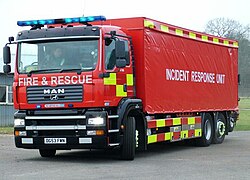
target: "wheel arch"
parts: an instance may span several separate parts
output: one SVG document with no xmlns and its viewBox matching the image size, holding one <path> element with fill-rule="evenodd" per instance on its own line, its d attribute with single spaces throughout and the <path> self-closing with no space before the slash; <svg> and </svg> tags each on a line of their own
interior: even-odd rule
<svg viewBox="0 0 250 180">
<path fill-rule="evenodd" d="M 204 121 L 204 118 L 206 114 L 209 114 L 211 117 L 212 118 L 212 123 L 213 123 L 212 125 L 213 125 L 214 128 L 214 122 L 215 122 L 215 113 L 212 112 L 203 112 L 203 113 L 201 113 L 201 119 L 202 119 L 202 123 Z M 203 124 L 203 123 L 202 124 Z"/>
<path fill-rule="evenodd" d="M 140 99 L 124 99 L 120 104 L 118 108 L 118 116 L 119 114 L 118 122 L 118 126 L 120 129 L 121 125 L 124 125 L 124 121 L 128 120 L 127 119 L 127 117 L 134 117 L 135 119 L 136 126 L 136 130 L 138 130 L 139 134 L 139 139 L 138 146 L 139 144 L 138 150 L 146 150 L 147 146 L 146 136 L 147 134 L 147 122 L 144 115 L 142 107 L 142 100 Z"/>
</svg>

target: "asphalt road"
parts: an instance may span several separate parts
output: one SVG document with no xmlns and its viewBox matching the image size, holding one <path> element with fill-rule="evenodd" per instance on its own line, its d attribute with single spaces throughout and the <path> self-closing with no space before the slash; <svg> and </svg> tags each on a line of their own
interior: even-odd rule
<svg viewBox="0 0 250 180">
<path fill-rule="evenodd" d="M 125 161 L 119 160 L 117 151 L 85 150 L 58 151 L 57 156 L 53 158 L 41 158 L 37 150 L 33 150 L 19 149 L 15 148 L 14 143 L 13 136 L 7 135 L 0 135 L 0 179 L 52 179 L 152 179 L 156 180 L 161 179 L 214 179 L 218 180 L 223 179 L 236 179 L 238 180 L 250 178 L 250 131 L 248 132 L 234 132 L 227 136 L 223 144 L 210 146 L 205 148 L 188 146 L 183 144 L 171 144 L 163 143 L 151 145 L 148 151 L 141 153 L 137 153 L 134 161 Z"/>
</svg>

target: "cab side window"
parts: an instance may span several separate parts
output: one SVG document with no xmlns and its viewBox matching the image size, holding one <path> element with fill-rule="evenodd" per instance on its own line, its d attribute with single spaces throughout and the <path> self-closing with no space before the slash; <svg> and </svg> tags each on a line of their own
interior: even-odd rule
<svg viewBox="0 0 250 180">
<path fill-rule="evenodd" d="M 113 39 L 112 42 L 108 44 L 105 44 L 105 68 L 106 70 L 110 70 L 114 69 L 116 63 L 115 46 L 115 42 Z M 126 60 L 128 66 L 130 63 L 128 43 L 128 41 L 124 40 L 120 40 L 123 41 L 125 42 Z"/>
</svg>

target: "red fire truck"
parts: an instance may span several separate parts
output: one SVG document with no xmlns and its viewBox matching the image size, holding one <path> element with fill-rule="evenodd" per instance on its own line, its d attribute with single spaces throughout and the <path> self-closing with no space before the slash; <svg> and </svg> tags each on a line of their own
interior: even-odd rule
<svg viewBox="0 0 250 180">
<path fill-rule="evenodd" d="M 55 156 L 56 150 L 71 149 L 120 148 L 122 159 L 134 160 L 135 150 L 146 150 L 149 144 L 165 141 L 173 142 L 185 140 L 200 146 L 208 146 L 212 143 L 218 144 L 222 143 L 226 135 L 233 130 L 238 116 L 238 42 L 186 29 L 143 17 L 106 20 L 105 16 L 90 16 L 88 17 L 18 21 L 18 26 L 31 26 L 31 30 L 23 30 L 17 34 L 16 42 L 12 36 L 4 48 L 4 73 L 10 73 L 10 49 L 8 44 L 17 43 L 17 51 L 13 90 L 14 107 L 18 110 L 14 115 L 14 130 L 16 147 L 21 148 L 39 149 L 40 155 L 44 157 Z"/>
</svg>

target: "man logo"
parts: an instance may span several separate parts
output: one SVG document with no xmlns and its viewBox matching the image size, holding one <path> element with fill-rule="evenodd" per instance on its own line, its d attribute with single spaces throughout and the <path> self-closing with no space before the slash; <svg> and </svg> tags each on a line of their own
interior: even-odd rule
<svg viewBox="0 0 250 180">
<path fill-rule="evenodd" d="M 63 89 L 44 89 L 44 94 L 52 94 L 50 95 L 54 94 L 52 95 L 57 94 L 64 94 L 65 90 Z"/>
<path fill-rule="evenodd" d="M 58 95 L 56 94 L 51 94 L 50 96 L 50 100 L 54 101 L 53 100 L 55 101 L 59 99 Z"/>
<path fill-rule="evenodd" d="M 44 95 L 47 96 L 45 95 L 50 95 L 50 97 L 49 97 L 51 101 L 57 101 L 59 98 L 58 94 L 59 95 L 60 94 L 64 94 L 65 93 L 65 89 L 61 88 L 57 88 L 59 89 L 44 89 Z"/>
</svg>

